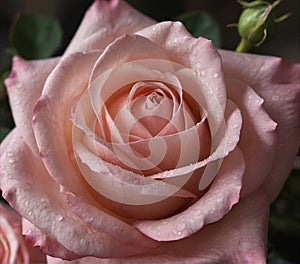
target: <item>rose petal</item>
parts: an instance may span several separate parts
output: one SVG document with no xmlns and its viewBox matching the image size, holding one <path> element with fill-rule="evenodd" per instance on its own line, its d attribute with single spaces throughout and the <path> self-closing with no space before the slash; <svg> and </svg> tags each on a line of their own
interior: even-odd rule
<svg viewBox="0 0 300 264">
<path fill-rule="evenodd" d="M 5 81 L 7 88 L 11 108 L 16 126 L 20 127 L 23 136 L 35 155 L 38 155 L 38 152 L 34 136 L 31 125 L 32 114 L 35 103 L 42 92 L 43 86 L 49 74 L 60 60 L 60 58 L 55 58 L 42 60 L 26 61 L 17 56 L 14 56 L 12 70 L 9 76 Z"/>
<path fill-rule="evenodd" d="M 72 135 L 71 130 L 72 123 L 69 119 L 71 114 L 70 106 L 75 98 L 86 88 L 89 76 L 94 63 L 100 52 L 92 52 L 90 53 L 75 53 L 63 59 L 56 67 L 48 78 L 43 91 L 42 95 L 37 102 L 34 108 L 34 114 L 32 124 L 41 159 L 42 159 L 50 175 L 67 189 L 71 190 L 75 193 L 83 193 L 80 181 L 72 163 L 72 144 L 71 139 Z M 80 65 L 80 71 L 77 70 Z"/>
<path fill-rule="evenodd" d="M 75 143 L 74 148 L 75 152 L 77 153 L 80 160 L 78 160 L 78 165 L 84 177 L 90 185 L 99 193 L 114 201 L 117 201 L 123 204 L 139 205 L 142 204 L 150 204 L 164 199 L 173 195 L 181 197 L 196 197 L 186 190 L 182 190 L 177 186 L 168 184 L 162 181 L 153 180 L 149 178 L 121 168 L 115 165 L 106 162 L 100 159 L 87 149 L 81 143 Z"/>
<path fill-rule="evenodd" d="M 104 0 L 95 0 L 94 4 L 88 9 L 74 37 L 66 50 L 65 54 L 69 54 L 78 51 L 97 49 L 103 49 L 116 38 L 124 34 L 130 34 L 155 23 L 153 20 L 140 13 L 127 4 L 125 1 L 119 0 L 106 1 Z"/>
<path fill-rule="evenodd" d="M 51 238 L 43 233 L 36 227 L 34 225 L 24 218 L 23 217 L 22 226 L 22 231 L 27 243 L 35 247 L 40 247 L 40 248 L 45 254 L 65 259 L 75 259 L 80 257 L 75 253 L 68 250 L 54 239 Z"/>
<path fill-rule="evenodd" d="M 64 245 L 67 250 L 75 253 L 80 256 L 113 257 L 125 256 L 139 254 L 148 250 L 145 246 L 145 244 L 149 245 L 147 238 L 140 248 L 127 243 L 123 243 L 117 239 L 90 227 L 73 215 L 67 205 L 66 197 L 58 184 L 53 181 L 44 168 L 40 160 L 33 156 L 29 148 L 20 137 L 17 130 L 16 130 L 5 139 L 7 145 L 1 156 L 0 183 L 4 198 L 25 218 L 44 233 L 51 238 L 57 240 L 56 246 Z M 13 163 L 7 153 L 14 153 L 14 160 Z"/>
<path fill-rule="evenodd" d="M 67 203 L 72 212 L 82 220 L 88 225 L 94 229 L 105 233 L 127 244 L 133 245 L 139 247 L 158 247 L 160 244 L 148 238 L 142 234 L 137 230 L 130 225 L 104 212 L 92 205 L 85 202 L 81 199 L 75 196 L 71 195 L 67 195 Z"/>
<path fill-rule="evenodd" d="M 224 111 L 226 104 L 226 91 L 223 77 L 221 60 L 219 54 L 213 45 L 211 41 L 200 37 L 197 39 L 191 36 L 181 22 L 162 22 L 141 30 L 137 34 L 145 37 L 157 44 L 158 46 L 162 47 L 169 58 L 174 62 L 184 65 L 184 66 L 193 70 L 200 76 L 204 82 L 210 85 L 212 92 L 218 100 L 219 104 Z"/>
<path fill-rule="evenodd" d="M 200 181 L 199 186 L 201 190 L 205 189 L 212 181 L 216 175 L 222 161 L 222 158 L 226 157 L 230 151 L 234 150 L 239 140 L 240 131 L 242 123 L 241 113 L 234 103 L 228 100 L 225 115 L 226 129 L 225 134 L 221 134 L 222 136 L 222 140 L 216 150 L 207 158 L 203 160 L 193 164 L 184 167 L 178 168 L 160 173 L 155 174 L 149 177 L 157 179 L 162 179 L 171 177 L 175 177 L 189 173 L 194 171 L 207 165 L 206 170 L 203 176 Z"/>
<path fill-rule="evenodd" d="M 90 257 L 83 258 L 69 263 L 68 264 L 83 264 L 87 263 L 92 264 L 116 264 L 120 263 L 129 264 L 152 263 L 173 264 L 178 264 L 187 263 L 192 264 L 207 263 L 245 263 L 266 264 L 266 244 L 267 236 L 266 232 L 267 228 L 269 206 L 268 199 L 261 189 L 256 192 L 248 196 L 237 204 L 232 209 L 223 219 L 216 223 L 208 225 L 191 237 L 177 241 L 164 243 L 158 248 L 148 253 L 133 257 L 114 259 L 101 259 Z M 49 257 L 47 259 L 49 264 L 67 264 L 65 261 Z"/>
<path fill-rule="evenodd" d="M 241 111 L 243 119 L 243 123 L 239 145 L 243 153 L 245 159 L 246 169 L 243 181 L 243 186 L 241 196 L 243 197 L 258 189 L 269 173 L 273 165 L 276 151 L 276 129 L 277 125 L 264 110 L 263 105 L 264 100 L 256 94 L 254 90 L 246 84 L 240 81 L 233 79 L 227 79 L 226 84 L 228 88 L 228 97 L 238 104 Z"/>
<path fill-rule="evenodd" d="M 272 119 L 278 124 L 277 131 L 277 148 L 276 155 L 272 170 L 268 175 L 264 183 L 264 188 L 268 194 L 271 201 L 275 199 L 282 187 L 293 165 L 295 156 L 299 146 L 300 125 L 299 95 L 300 94 L 299 81 L 300 64 L 288 64 L 280 58 L 271 57 L 246 54 L 242 54 L 226 51 L 220 51 L 223 61 L 225 76 L 229 78 L 238 78 L 247 83 L 265 100 L 264 107 Z"/>
<path fill-rule="evenodd" d="M 224 215 L 228 213 L 233 205 L 238 202 L 242 178 L 245 166 L 241 152 L 237 148 L 224 159 L 219 172 L 212 185 L 204 196 L 201 197 L 197 202 L 181 213 L 166 219 L 154 221 L 137 221 L 135 225 L 139 230 L 148 236 L 159 241 L 166 241 L 177 240 L 192 235 L 201 229 L 204 225 L 215 222 L 222 218 Z"/>
</svg>

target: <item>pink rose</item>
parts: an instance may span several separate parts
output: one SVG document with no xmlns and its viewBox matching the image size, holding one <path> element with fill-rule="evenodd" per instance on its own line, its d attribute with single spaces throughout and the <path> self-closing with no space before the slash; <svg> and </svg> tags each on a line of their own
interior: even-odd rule
<svg viewBox="0 0 300 264">
<path fill-rule="evenodd" d="M 157 23 L 134 10 L 122 1 L 96 0 L 87 12 L 76 34 L 63 56 L 45 60 L 27 61 L 15 56 L 12 71 L 6 82 L 16 127 L 1 144 L 1 187 L 5 198 L 27 221 L 23 231 L 33 245 L 39 245 L 48 256 L 48 263 L 61 263 L 77 259 L 74 263 L 266 263 L 266 239 L 269 205 L 278 194 L 291 169 L 299 143 L 299 64 L 290 65 L 279 58 L 237 53 L 215 49 L 211 41 L 203 38 L 194 39 L 179 22 Z"/>
<path fill-rule="evenodd" d="M 18 264 L 41 263 L 45 263 L 46 260 L 45 255 L 43 255 L 39 248 L 34 248 L 27 245 L 22 234 L 22 220 L 20 216 L 10 208 L 0 203 L 0 264 Z"/>
</svg>

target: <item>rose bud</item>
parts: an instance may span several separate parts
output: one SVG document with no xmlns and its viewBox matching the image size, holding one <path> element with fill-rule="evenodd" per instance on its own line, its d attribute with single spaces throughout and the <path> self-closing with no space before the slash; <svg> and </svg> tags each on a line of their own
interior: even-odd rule
<svg viewBox="0 0 300 264">
<path fill-rule="evenodd" d="M 275 7 L 282 1 L 277 1 L 271 4 L 266 1 L 262 1 L 258 1 L 250 2 L 239 1 L 240 4 L 245 8 L 240 17 L 237 26 L 239 34 L 241 38 L 247 41 L 251 45 L 259 46 L 264 42 L 270 40 L 274 36 L 276 28 L 276 24 L 281 21 L 287 18 L 288 14 L 279 18 L 276 18 Z"/>
</svg>

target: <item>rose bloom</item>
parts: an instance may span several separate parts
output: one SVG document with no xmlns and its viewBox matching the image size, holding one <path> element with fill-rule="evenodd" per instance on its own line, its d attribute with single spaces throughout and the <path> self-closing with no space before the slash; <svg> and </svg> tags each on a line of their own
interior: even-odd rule
<svg viewBox="0 0 300 264">
<path fill-rule="evenodd" d="M 34 248 L 27 245 L 22 234 L 22 217 L 10 208 L 0 203 L 0 264 L 18 264 L 41 263 L 45 263 L 46 259 L 45 255 L 41 252 L 39 248 Z"/>
<path fill-rule="evenodd" d="M 278 194 L 290 172 L 299 143 L 299 64 L 288 64 L 279 58 L 238 53 L 216 49 L 210 40 L 192 37 L 180 22 L 156 22 L 133 9 L 121 0 L 97 0 L 88 10 L 75 36 L 62 56 L 46 60 L 26 61 L 15 55 L 11 75 L 5 80 L 16 127 L 1 144 L 1 186 L 5 199 L 25 218 L 24 233 L 30 243 L 40 246 L 50 263 L 265 263 L 269 206 Z"/>
</svg>

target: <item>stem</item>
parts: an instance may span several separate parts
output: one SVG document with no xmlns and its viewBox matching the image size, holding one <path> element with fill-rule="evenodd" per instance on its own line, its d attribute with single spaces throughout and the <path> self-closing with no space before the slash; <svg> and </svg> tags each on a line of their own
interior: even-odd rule
<svg viewBox="0 0 300 264">
<path fill-rule="evenodd" d="M 242 38 L 240 42 L 236 48 L 235 51 L 237 52 L 241 52 L 239 53 L 247 52 L 250 48 L 251 50 L 252 45 L 244 39 Z"/>
</svg>

